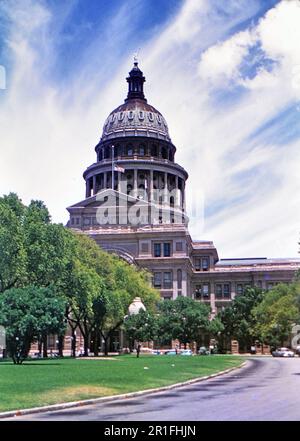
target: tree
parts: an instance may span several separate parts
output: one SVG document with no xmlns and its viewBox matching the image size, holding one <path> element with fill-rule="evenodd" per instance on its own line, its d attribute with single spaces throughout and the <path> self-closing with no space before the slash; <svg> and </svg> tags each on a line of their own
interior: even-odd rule
<svg viewBox="0 0 300 441">
<path fill-rule="evenodd" d="M 64 317 L 65 305 L 62 299 L 58 298 L 53 288 L 39 288 L 32 286 L 24 288 L 13 288 L 4 292 L 0 297 L 0 323 L 6 328 L 7 348 L 15 364 L 21 364 L 27 357 L 32 343 L 39 340 L 42 336 L 57 333 L 62 333 L 65 329 L 65 322 Z"/>
<path fill-rule="evenodd" d="M 253 316 L 256 321 L 254 331 L 259 337 L 262 342 L 267 343 L 273 346 L 283 345 L 285 340 L 287 340 L 291 333 L 292 325 L 299 321 L 300 317 L 298 302 L 300 291 L 300 283 L 295 283 L 291 285 L 281 284 L 276 286 L 271 290 L 266 293 L 261 303 L 253 309 Z"/>
<path fill-rule="evenodd" d="M 127 317 L 125 321 L 124 328 L 126 334 L 129 339 L 131 344 L 130 346 L 133 347 L 135 341 L 143 342 L 156 340 L 158 336 L 158 323 L 157 316 L 151 312 L 140 310 L 139 314 L 135 314 Z"/>
<path fill-rule="evenodd" d="M 222 345 L 227 346 L 229 342 L 229 340 L 234 339 L 238 340 L 240 345 L 245 348 L 249 347 L 257 337 L 254 331 L 255 319 L 252 313 L 253 308 L 261 302 L 263 295 L 263 291 L 256 287 L 248 287 L 243 294 L 238 296 L 223 310 L 217 315 L 224 327 L 222 334 L 225 341 Z"/>
<path fill-rule="evenodd" d="M 24 208 L 21 202 L 15 194 L 11 194 L 0 199 L 0 293 L 15 286 L 23 286 L 26 281 L 26 253 L 24 245 L 24 239 L 22 225 L 22 219 Z"/>
<path fill-rule="evenodd" d="M 188 297 L 177 297 L 173 302 L 161 302 L 159 306 L 159 325 L 161 340 L 178 339 L 180 343 L 184 344 L 185 349 L 188 342 L 196 341 L 199 344 L 203 335 L 209 330 L 209 318 L 210 308 L 204 304 L 196 301 Z"/>
<path fill-rule="evenodd" d="M 70 324 L 80 328 L 84 341 L 84 355 L 87 356 L 89 347 L 91 333 L 93 328 L 94 320 L 93 312 L 94 313 L 93 305 L 97 297 L 104 289 L 104 285 L 102 280 L 95 270 L 86 266 L 77 260 L 75 263 L 72 273 L 69 287 L 70 295 L 68 299 L 69 307 L 69 314 L 68 319 Z"/>
<path fill-rule="evenodd" d="M 108 342 L 111 338 L 114 332 L 124 323 L 124 319 L 128 312 L 128 307 L 135 297 L 139 296 L 149 312 L 154 311 L 156 305 L 160 297 L 159 293 L 151 287 L 149 274 L 145 271 L 138 269 L 134 266 L 128 264 L 120 259 L 116 256 L 112 256 L 113 267 L 112 265 L 113 273 L 112 278 L 114 282 L 108 290 L 109 294 L 108 300 L 106 306 L 106 313 L 103 322 L 103 327 L 101 334 L 105 344 L 105 354 L 108 354 Z"/>
</svg>

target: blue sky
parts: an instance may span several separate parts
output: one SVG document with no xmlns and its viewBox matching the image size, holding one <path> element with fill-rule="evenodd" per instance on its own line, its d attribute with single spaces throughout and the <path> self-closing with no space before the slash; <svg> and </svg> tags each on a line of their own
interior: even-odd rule
<svg viewBox="0 0 300 441">
<path fill-rule="evenodd" d="M 195 239 L 214 240 L 221 257 L 250 256 L 292 257 L 297 255 L 300 226 L 300 186 L 299 179 L 300 153 L 300 54 L 298 49 L 300 38 L 300 3 L 296 0 L 157 0 L 1 0 L 0 5 L 0 63 L 6 70 L 6 88 L 0 91 L 0 194 L 16 190 L 26 203 L 32 198 L 43 199 L 47 204 L 56 222 L 67 222 L 65 207 L 81 199 L 84 194 L 83 169 L 95 160 L 94 147 L 100 138 L 103 123 L 110 111 L 122 102 L 126 93 L 125 78 L 132 65 L 133 53 L 139 49 L 140 65 L 146 76 L 146 94 L 148 101 L 163 113 L 168 122 L 172 139 L 177 148 L 176 160 L 186 168 L 190 176 L 188 182 L 188 206 L 191 216 L 190 229 Z"/>
</svg>

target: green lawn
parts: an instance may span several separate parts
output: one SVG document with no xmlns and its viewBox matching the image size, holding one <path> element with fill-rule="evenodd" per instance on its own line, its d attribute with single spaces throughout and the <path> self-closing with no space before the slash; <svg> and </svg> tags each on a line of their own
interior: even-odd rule
<svg viewBox="0 0 300 441">
<path fill-rule="evenodd" d="M 111 395 L 158 387 L 210 374 L 239 365 L 244 361 L 241 357 L 224 355 L 216 356 L 196 356 L 192 357 L 174 356 L 157 356 L 143 355 L 139 358 L 130 355 L 105 360 L 101 359 L 63 359 L 39 360 L 27 362 L 20 366 L 16 366 L 8 362 L 0 362 L 0 411 L 12 410 L 91 398 Z"/>
</svg>

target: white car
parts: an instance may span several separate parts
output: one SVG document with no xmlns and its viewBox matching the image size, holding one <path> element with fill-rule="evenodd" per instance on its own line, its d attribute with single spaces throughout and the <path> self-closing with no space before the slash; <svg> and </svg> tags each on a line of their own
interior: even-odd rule
<svg viewBox="0 0 300 441">
<path fill-rule="evenodd" d="M 281 347 L 272 352 L 272 356 L 275 357 L 294 357 L 295 355 L 295 353 L 291 350 L 285 347 Z"/>
<path fill-rule="evenodd" d="M 193 354 L 192 350 L 188 349 L 184 350 L 182 350 L 180 354 L 182 356 L 192 356 Z"/>
</svg>

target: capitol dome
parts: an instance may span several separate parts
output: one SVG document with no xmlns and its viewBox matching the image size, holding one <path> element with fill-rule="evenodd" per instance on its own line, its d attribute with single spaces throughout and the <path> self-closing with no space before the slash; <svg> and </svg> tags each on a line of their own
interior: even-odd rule
<svg viewBox="0 0 300 441">
<path fill-rule="evenodd" d="M 129 85 L 128 95 L 124 103 L 111 112 L 106 120 L 103 128 L 102 141 L 108 140 L 113 138 L 127 136 L 145 136 L 163 140 L 170 141 L 170 138 L 166 121 L 160 112 L 152 106 L 148 104 L 143 92 L 143 84 L 145 80 L 143 73 L 139 68 L 136 61 L 133 68 L 130 72 L 127 81 Z"/>
</svg>

